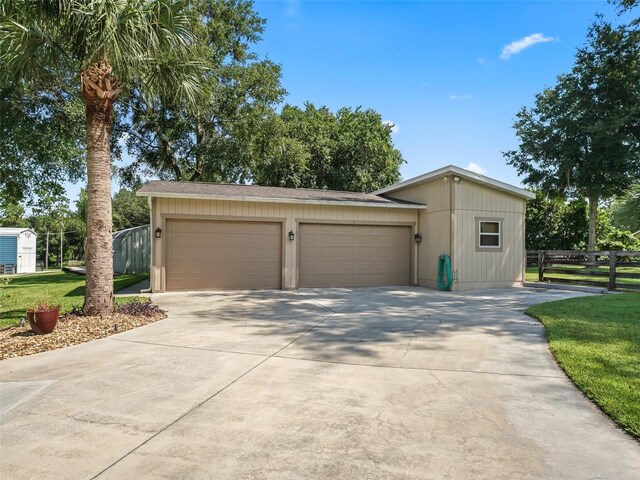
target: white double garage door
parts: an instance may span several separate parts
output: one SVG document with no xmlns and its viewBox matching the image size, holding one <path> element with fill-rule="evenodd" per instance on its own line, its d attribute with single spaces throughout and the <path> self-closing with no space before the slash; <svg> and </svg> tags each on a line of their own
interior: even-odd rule
<svg viewBox="0 0 640 480">
<path fill-rule="evenodd" d="M 167 290 L 250 289 L 282 289 L 285 242 L 290 242 L 281 222 L 260 222 L 180 220 L 168 219 L 166 225 L 166 246 L 165 257 Z M 294 240 L 297 244 L 297 287 L 343 287 L 397 285 L 411 285 L 411 227 L 392 225 L 366 225 L 311 223 L 300 223 Z"/>
</svg>

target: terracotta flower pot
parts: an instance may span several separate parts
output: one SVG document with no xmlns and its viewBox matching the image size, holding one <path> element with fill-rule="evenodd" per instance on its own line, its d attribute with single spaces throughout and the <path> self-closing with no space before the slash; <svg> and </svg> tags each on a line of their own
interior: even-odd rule
<svg viewBox="0 0 640 480">
<path fill-rule="evenodd" d="M 59 316 L 59 307 L 49 310 L 27 310 L 27 317 L 32 331 L 39 335 L 51 333 L 55 328 L 57 324 Z"/>
</svg>

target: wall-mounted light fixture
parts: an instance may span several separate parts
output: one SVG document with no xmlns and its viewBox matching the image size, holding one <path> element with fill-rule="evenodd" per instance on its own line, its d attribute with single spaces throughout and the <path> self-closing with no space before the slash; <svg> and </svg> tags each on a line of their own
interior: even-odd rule
<svg viewBox="0 0 640 480">
<path fill-rule="evenodd" d="M 291 231 L 288 233 L 288 237 L 290 241 L 293 241 L 295 239 L 295 235 L 293 231 Z"/>
<path fill-rule="evenodd" d="M 453 178 L 454 182 L 459 183 L 461 179 L 459 178 L 461 177 L 455 176 Z"/>
<path fill-rule="evenodd" d="M 162 230 L 159 226 L 155 231 L 155 238 L 161 238 L 162 234 Z"/>
<path fill-rule="evenodd" d="M 420 243 L 422 240 L 422 236 L 418 233 L 414 235 L 414 240 L 415 238 L 416 243 Z"/>
</svg>

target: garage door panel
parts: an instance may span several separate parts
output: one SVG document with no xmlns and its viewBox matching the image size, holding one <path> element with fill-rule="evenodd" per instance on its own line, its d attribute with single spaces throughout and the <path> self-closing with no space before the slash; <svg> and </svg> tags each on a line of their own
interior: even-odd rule
<svg viewBox="0 0 640 480">
<path fill-rule="evenodd" d="M 195 233 L 174 235 L 172 239 L 174 243 L 187 243 L 191 245 L 191 248 L 204 250 L 205 251 L 210 249 L 212 245 L 216 245 L 218 249 L 225 249 L 241 247 L 244 248 L 249 248 L 257 250 L 267 250 L 271 251 L 273 248 L 273 234 L 269 235 L 253 234 L 249 232 L 239 232 L 232 234 L 223 234 L 200 232 Z M 202 237 L 202 241 L 207 243 L 198 243 L 196 237 Z"/>
<path fill-rule="evenodd" d="M 167 290 L 245 289 L 281 288 L 281 274 L 282 226 L 278 223 L 177 220 L 167 220 Z"/>
<path fill-rule="evenodd" d="M 199 257 L 199 263 L 206 264 L 222 264 L 229 262 L 233 265 L 239 265 L 243 263 L 266 263 L 268 264 L 275 263 L 279 264 L 279 259 L 269 259 L 264 257 L 273 255 L 273 251 L 268 249 L 254 249 L 250 246 L 239 245 L 235 248 L 225 247 L 227 248 L 216 247 L 214 242 L 212 246 L 206 249 L 193 249 L 190 251 L 174 251 L 171 256 L 175 268 L 180 266 L 184 263 L 189 265 L 191 269 L 191 260 L 195 257 Z M 244 255 L 242 259 L 237 258 L 238 250 L 244 250 Z"/>
<path fill-rule="evenodd" d="M 299 286 L 304 287 L 324 287 L 394 285 L 411 285 L 411 228 L 402 226 L 313 224 L 301 224 L 299 239 Z"/>
</svg>

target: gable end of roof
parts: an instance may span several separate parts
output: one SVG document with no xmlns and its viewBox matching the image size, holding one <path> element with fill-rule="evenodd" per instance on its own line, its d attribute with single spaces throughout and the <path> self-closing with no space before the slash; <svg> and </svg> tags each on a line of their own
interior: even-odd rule
<svg viewBox="0 0 640 480">
<path fill-rule="evenodd" d="M 529 191 L 509 184 L 456 166 L 450 165 L 445 167 L 426 173 L 373 192 L 372 193 L 376 195 L 383 195 L 387 196 L 390 193 L 412 186 L 427 182 L 448 175 L 457 175 L 461 177 L 504 192 L 519 197 L 529 200 L 535 198 L 535 194 Z"/>
</svg>

